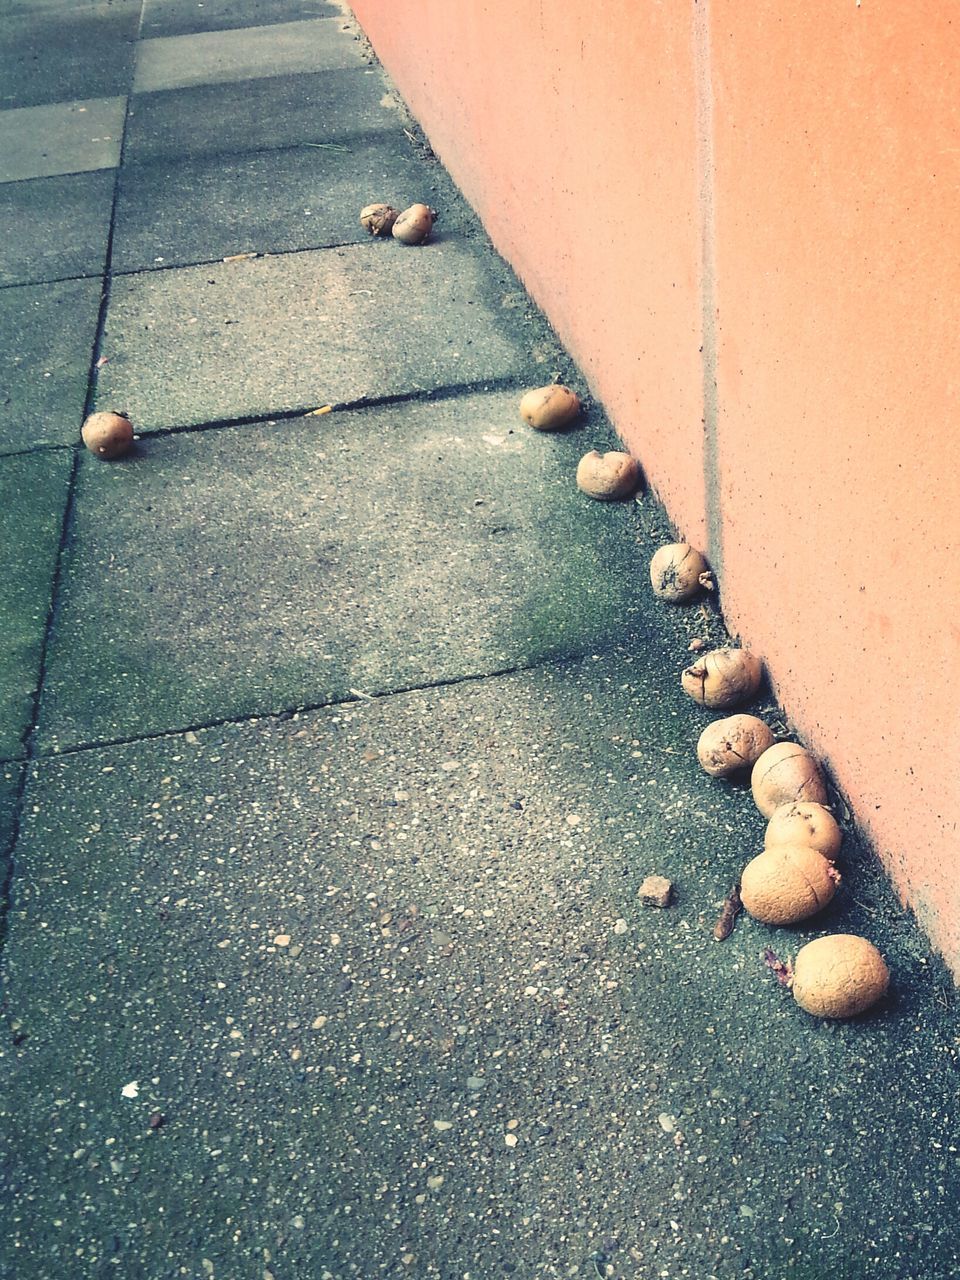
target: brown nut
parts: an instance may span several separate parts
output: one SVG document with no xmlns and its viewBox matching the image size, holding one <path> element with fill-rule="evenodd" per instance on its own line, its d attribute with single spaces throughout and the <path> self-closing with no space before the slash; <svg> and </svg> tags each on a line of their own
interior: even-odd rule
<svg viewBox="0 0 960 1280">
<path fill-rule="evenodd" d="M 830 860 L 834 862 L 842 844 L 842 832 L 832 813 L 823 804 L 810 801 L 798 801 L 778 806 L 772 813 L 765 832 L 764 843 L 767 849 L 779 844 L 807 844 Z"/>
<path fill-rule="evenodd" d="M 762 663 L 751 651 L 742 649 L 723 648 L 707 652 L 681 674 L 681 684 L 685 692 L 700 704 L 710 708 L 727 708 L 748 700 L 756 693 L 762 679 Z"/>
<path fill-rule="evenodd" d="M 581 458 L 576 474 L 576 482 L 579 489 L 592 498 L 603 501 L 611 501 L 629 497 L 636 491 L 640 478 L 639 466 L 629 454 L 619 451 L 609 451 L 602 455 L 593 449 Z"/>
<path fill-rule="evenodd" d="M 824 775 L 816 758 L 800 744 L 785 742 L 776 744 L 763 753 L 754 766 L 751 776 L 752 793 L 757 807 L 765 817 L 770 818 L 777 807 L 798 801 L 812 801 L 824 805 L 828 799 Z"/>
<path fill-rule="evenodd" d="M 578 396 L 568 388 L 560 384 L 553 384 L 527 391 L 521 398 L 519 405 L 520 416 L 532 428 L 542 431 L 554 431 L 563 429 L 576 419 L 581 410 L 581 403 Z"/>
<path fill-rule="evenodd" d="M 739 714 L 713 722 L 704 729 L 698 741 L 697 752 L 698 759 L 705 772 L 714 777 L 725 777 L 752 766 L 759 757 L 774 742 L 773 733 L 763 720 L 751 715 Z"/>
<path fill-rule="evenodd" d="M 753 917 L 765 923 L 779 925 L 796 923 L 814 914 L 826 906 L 833 897 L 840 878 L 832 864 L 815 850 L 805 845 L 779 845 L 758 855 L 744 869 L 741 877 L 740 894 L 743 906 Z"/>
<path fill-rule="evenodd" d="M 792 991 L 797 1003 L 809 1013 L 823 1018 L 840 1018 L 857 1016 L 876 1003 L 888 990 L 890 974 L 882 955 L 872 943 L 858 935 L 836 934 L 816 939 L 800 949 L 793 967 Z"/>
<path fill-rule="evenodd" d="M 367 206 L 362 209 L 360 215 L 360 223 L 372 236 L 384 236 L 390 234 L 399 215 L 397 210 L 388 204 L 376 203 Z"/>
<path fill-rule="evenodd" d="M 407 245 L 417 245 L 423 243 L 430 235 L 437 212 L 423 204 L 418 203 L 411 206 L 399 215 L 393 225 L 392 232 L 394 238 Z"/>
<path fill-rule="evenodd" d="M 684 542 L 661 546 L 650 560 L 650 578 L 654 593 L 659 598 L 671 603 L 679 603 L 689 599 L 702 589 L 705 576 L 709 575 L 709 566 L 699 551 Z"/>
<path fill-rule="evenodd" d="M 122 456 L 128 452 L 134 440 L 134 432 L 132 424 L 126 416 L 113 412 L 97 412 L 88 416 L 81 428 L 82 439 L 88 450 L 103 460 L 111 460 Z"/>
</svg>

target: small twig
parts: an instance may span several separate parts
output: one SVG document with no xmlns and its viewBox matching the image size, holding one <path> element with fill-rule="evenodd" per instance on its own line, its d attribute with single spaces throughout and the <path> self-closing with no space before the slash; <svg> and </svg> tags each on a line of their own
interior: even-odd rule
<svg viewBox="0 0 960 1280">
<path fill-rule="evenodd" d="M 737 918 L 742 908 L 739 889 L 739 885 L 734 885 L 724 901 L 721 913 L 714 927 L 713 934 L 715 940 L 721 941 L 727 938 L 733 930 Z"/>
<path fill-rule="evenodd" d="M 345 153 L 349 153 L 351 149 L 339 144 L 331 143 L 318 143 L 304 142 L 304 146 L 316 149 L 325 149 Z"/>
</svg>

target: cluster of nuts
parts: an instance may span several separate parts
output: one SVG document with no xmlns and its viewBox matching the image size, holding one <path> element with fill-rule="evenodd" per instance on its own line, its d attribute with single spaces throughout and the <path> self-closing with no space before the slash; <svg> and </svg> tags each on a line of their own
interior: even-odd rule
<svg viewBox="0 0 960 1280">
<path fill-rule="evenodd" d="M 408 245 L 418 245 L 426 241 L 430 234 L 437 216 L 436 211 L 421 203 L 416 203 L 402 212 L 385 203 L 375 203 L 362 208 L 360 215 L 360 223 L 371 235 L 379 237 L 391 234 L 399 242 Z"/>
<path fill-rule="evenodd" d="M 581 458 L 576 474 L 576 483 L 579 489 L 590 497 L 602 501 L 613 501 L 631 497 L 636 491 L 641 479 L 639 465 L 629 454 L 622 451 L 608 451 L 602 454 L 592 449 Z M 521 399 L 519 409 L 521 418 L 534 430 L 548 432 L 563 430 L 576 420 L 581 411 L 581 403 L 576 393 L 558 382 L 526 392 Z"/>
<path fill-rule="evenodd" d="M 711 777 L 724 778 L 750 770 L 753 799 L 768 821 L 763 850 L 743 869 L 737 900 L 755 919 L 770 925 L 796 924 L 820 912 L 833 898 L 841 879 L 834 862 L 841 844 L 841 831 L 827 804 L 826 780 L 818 760 L 796 742 L 777 742 L 770 727 L 756 715 L 738 713 L 713 722 L 704 729 L 696 746 L 699 763 Z M 882 956 L 868 940 L 852 935 L 833 934 L 801 947 L 793 967 L 768 960 L 804 1010 L 821 1017 L 852 1017 L 873 1005 L 886 992 L 890 977 Z M 681 687 L 695 702 L 712 710 L 729 710 L 753 699 L 764 677 L 761 660 L 747 649 L 723 647 L 702 654 L 681 675 Z M 668 603 L 680 604 L 715 586 L 711 569 L 702 554 L 688 543 L 675 543 L 659 548 L 649 565 L 653 594 Z M 593 450 L 582 456 L 575 475 L 578 488 L 592 498 L 607 501 L 632 496 L 641 481 L 638 463 L 626 452 Z M 578 418 L 582 405 L 574 392 L 561 384 L 552 384 L 525 392 L 520 402 L 520 416 L 534 431 L 562 431 Z"/>
<path fill-rule="evenodd" d="M 712 777 L 726 778 L 749 770 L 754 804 L 768 820 L 763 849 L 742 871 L 738 901 L 755 919 L 770 925 L 793 925 L 818 913 L 832 901 L 841 879 L 834 863 L 841 844 L 841 831 L 827 805 L 828 795 L 824 772 L 814 755 L 796 742 L 776 742 L 769 726 L 757 716 L 739 713 L 714 721 L 703 730 L 696 746 L 700 766 Z M 782 982 L 790 986 L 799 1005 L 820 1017 L 850 1017 L 865 1011 L 885 994 L 889 981 L 887 966 L 872 942 L 853 935 L 825 935 L 800 949 L 793 967 L 782 964 L 768 952 Z M 763 673 L 762 662 L 747 649 L 718 648 L 702 655 L 680 675 L 682 688 L 697 703 L 710 709 L 729 710 L 750 700 L 759 690 Z M 688 543 L 675 543 L 660 548 L 652 558 L 649 575 L 655 596 L 676 604 L 691 599 L 701 588 L 713 589 L 713 580 L 704 557 Z"/>
</svg>

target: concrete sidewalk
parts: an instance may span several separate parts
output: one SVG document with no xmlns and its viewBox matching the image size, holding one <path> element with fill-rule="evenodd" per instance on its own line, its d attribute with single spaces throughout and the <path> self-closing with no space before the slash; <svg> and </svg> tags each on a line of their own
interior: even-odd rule
<svg viewBox="0 0 960 1280">
<path fill-rule="evenodd" d="M 691 638 L 723 635 L 715 610 L 659 606 L 647 588 L 647 560 L 670 533 L 652 496 L 608 507 L 580 496 L 572 481 L 579 455 L 612 439 L 598 406 L 565 436 L 531 434 L 517 418 L 518 391 L 559 375 L 584 392 L 578 373 L 404 115 L 359 34 L 337 5 L 295 0 L 117 0 L 103 5 L 14 0 L 0 14 L 0 339 L 7 358 L 0 442 L 0 519 L 6 567 L 0 589 L 0 841 L 8 853 L 2 964 L 3 1275 L 12 1279 L 344 1280 L 348 1277 L 717 1277 L 947 1280 L 960 1270 L 956 990 L 851 830 L 844 839 L 842 892 L 807 929 L 775 931 L 744 918 L 722 944 L 711 936 L 719 905 L 764 834 L 748 790 L 707 779 L 693 749 L 707 719 L 678 689 Z M 800 1011 L 757 958 L 765 946 L 785 955 L 824 931 L 865 932 L 889 957 L 894 986 L 881 1008 L 850 1024 L 821 1023 Z M 437 235 L 419 250 L 365 238 L 357 212 L 378 198 L 438 208 Z M 140 430 L 133 455 L 105 465 L 77 446 L 85 410 L 124 407 Z M 676 882 L 675 906 L 644 910 L 636 889 L 654 871 Z"/>
</svg>

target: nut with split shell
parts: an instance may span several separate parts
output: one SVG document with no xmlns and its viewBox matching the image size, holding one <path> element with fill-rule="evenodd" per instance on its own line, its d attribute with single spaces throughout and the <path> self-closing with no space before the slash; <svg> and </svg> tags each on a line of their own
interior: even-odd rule
<svg viewBox="0 0 960 1280">
<path fill-rule="evenodd" d="M 709 708 L 725 709 L 749 700 L 758 690 L 762 677 L 762 663 L 751 651 L 743 649 L 721 648 L 704 654 L 681 674 L 681 685 L 685 692 L 700 704 Z"/>
<path fill-rule="evenodd" d="M 754 800 L 761 813 L 769 819 L 780 805 L 799 801 L 812 801 L 824 805 L 828 798 L 825 778 L 818 761 L 807 749 L 796 743 L 782 742 L 773 745 L 758 758 L 751 774 L 751 787 Z"/>
<path fill-rule="evenodd" d="M 654 554 L 650 563 L 650 577 L 654 595 L 670 603 L 681 603 L 691 598 L 702 589 L 713 589 L 713 578 L 706 560 L 701 553 L 688 543 L 673 543 L 660 547 Z"/>
<path fill-rule="evenodd" d="M 399 215 L 398 211 L 387 203 L 375 203 L 362 208 L 360 215 L 360 224 L 373 236 L 385 236 L 391 233 Z"/>
<path fill-rule="evenodd" d="M 759 757 L 774 741 L 773 734 L 768 725 L 757 716 L 738 714 L 713 722 L 702 731 L 697 746 L 697 756 L 702 768 L 712 777 L 725 777 L 751 767 Z"/>
<path fill-rule="evenodd" d="M 841 879 L 832 864 L 815 850 L 805 845 L 779 845 L 763 852 L 750 861 L 744 869 L 741 876 L 740 895 L 743 906 L 755 918 L 766 924 L 782 925 L 798 923 L 828 906 Z"/>
</svg>

